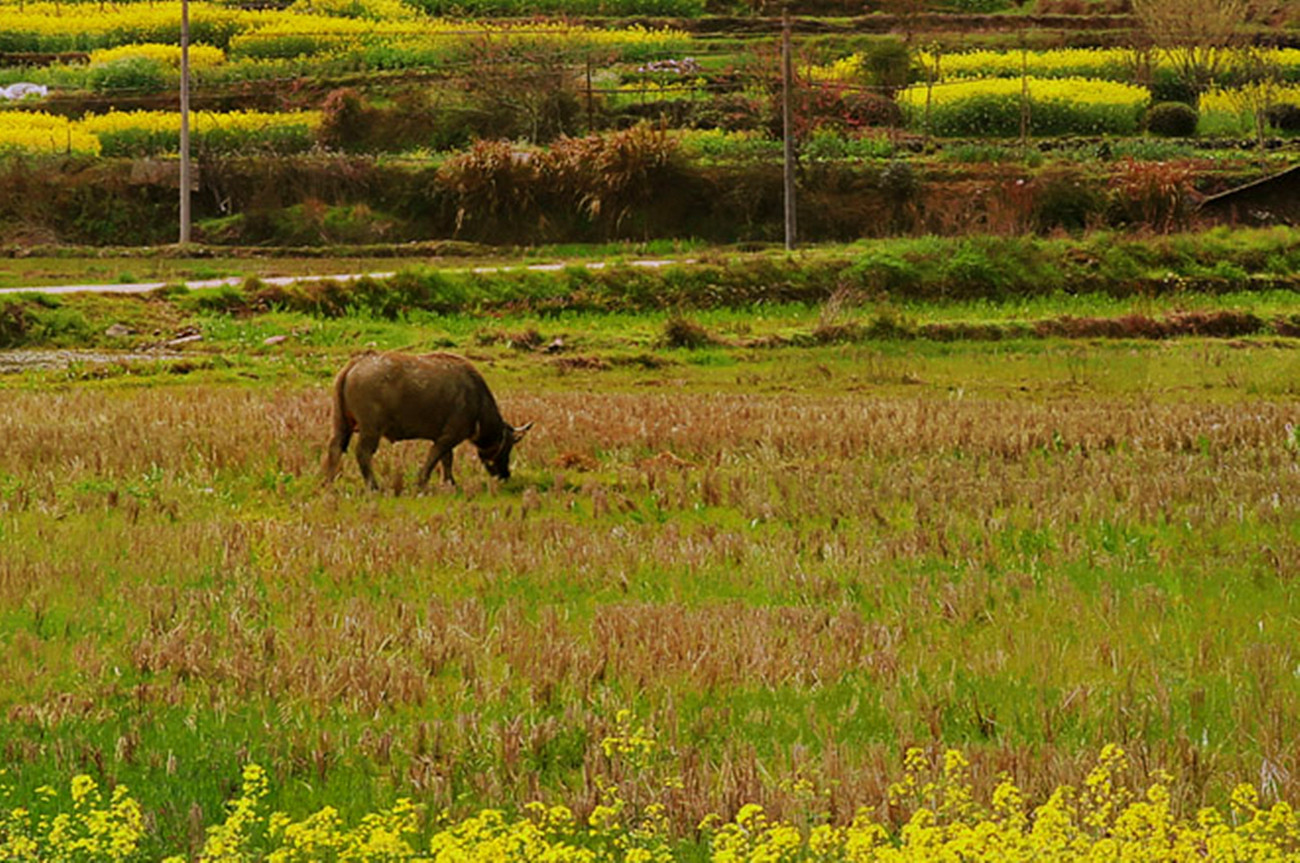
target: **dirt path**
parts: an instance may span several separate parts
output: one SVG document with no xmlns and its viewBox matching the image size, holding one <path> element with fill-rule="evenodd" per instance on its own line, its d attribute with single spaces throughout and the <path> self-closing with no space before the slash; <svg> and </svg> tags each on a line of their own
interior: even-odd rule
<svg viewBox="0 0 1300 863">
<path fill-rule="evenodd" d="M 80 364 L 94 365 L 107 363 L 176 360 L 184 357 L 182 353 L 161 349 L 150 352 L 130 351 L 56 349 L 17 349 L 0 351 L 0 374 L 8 374 L 31 370 L 61 369 Z"/>
<path fill-rule="evenodd" d="M 143 282 L 123 284 L 83 284 L 0 288 L 0 294 L 29 293 L 62 294 L 89 293 L 144 294 L 169 285 L 183 285 L 191 290 L 229 286 L 236 286 L 243 283 L 247 277 L 239 276 L 222 278 L 186 281 L 152 282 Z M 272 277 L 260 277 L 264 284 L 285 285 L 300 281 L 330 280 L 335 281 L 352 281 L 362 277 L 387 278 L 395 274 L 383 273 L 319 275 Z"/>
<path fill-rule="evenodd" d="M 171 285 L 182 285 L 191 290 L 241 285 L 249 276 L 232 276 L 223 278 L 196 280 L 179 280 L 130 283 L 126 284 L 80 284 L 0 288 L 0 294 L 34 293 L 55 294 L 90 293 L 143 294 Z M 273 285 L 286 285 L 303 281 L 354 281 L 361 278 L 385 279 L 394 276 L 395 272 L 373 272 L 369 273 L 258 277 L 262 283 Z M 575 265 L 570 263 L 551 263 L 520 266 L 475 267 L 464 271 L 476 273 L 505 272 L 516 270 L 543 272 L 556 272 Z M 675 260 L 663 259 L 659 260 L 640 260 L 628 262 L 627 266 L 656 268 L 675 264 L 694 264 L 694 259 Z M 610 265 L 606 262 L 597 261 L 581 264 L 588 269 L 600 270 Z"/>
</svg>

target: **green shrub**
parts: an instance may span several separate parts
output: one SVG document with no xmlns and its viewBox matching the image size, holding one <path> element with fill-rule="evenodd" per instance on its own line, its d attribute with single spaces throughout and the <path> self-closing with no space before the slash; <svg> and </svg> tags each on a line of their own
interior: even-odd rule
<svg viewBox="0 0 1300 863">
<path fill-rule="evenodd" d="M 1181 77 L 1174 69 L 1166 68 L 1157 68 L 1153 75 L 1153 79 L 1148 88 L 1151 92 L 1152 102 L 1158 104 L 1164 102 L 1181 102 L 1191 106 L 1197 106 L 1199 99 L 1199 92 L 1197 88 Z"/>
<path fill-rule="evenodd" d="M 1020 160 L 1020 154 L 1017 148 L 996 144 L 967 142 L 945 147 L 940 151 L 939 156 L 942 160 L 963 163 L 996 163 L 1012 162 Z"/>
<path fill-rule="evenodd" d="M 279 245 L 292 246 L 306 246 L 320 244 L 364 244 L 380 242 L 387 238 L 395 222 L 364 204 L 346 205 L 327 205 L 316 199 L 309 199 L 303 203 L 291 206 L 265 216 L 269 223 L 266 234 L 268 239 Z"/>
<path fill-rule="evenodd" d="M 213 288 L 192 291 L 179 302 L 182 307 L 203 311 L 221 313 L 234 313 L 244 311 L 248 308 L 247 300 L 241 288 L 231 285 L 223 285 Z"/>
<path fill-rule="evenodd" d="M 881 171 L 878 182 L 881 194 L 893 204 L 904 204 L 913 200 L 920 190 L 920 182 L 911 162 L 896 159 L 889 162 Z"/>
<path fill-rule="evenodd" d="M 930 133 L 948 138 L 1013 138 L 1021 133 L 1022 103 L 1020 95 L 988 94 L 933 106 L 930 115 Z M 1070 135 L 1131 134 L 1138 124 L 1130 109 L 1123 105 L 1076 104 L 1061 100 L 1031 102 L 1028 132 L 1037 135 Z"/>
<path fill-rule="evenodd" d="M 868 252 L 857 259 L 847 268 L 844 274 L 847 283 L 861 286 L 874 292 L 893 292 L 906 293 L 920 286 L 924 278 L 921 266 L 892 250 L 885 248 L 878 248 Z"/>
<path fill-rule="evenodd" d="M 320 37 L 310 34 L 294 34 L 290 33 L 267 36 L 253 33 L 246 36 L 236 37 L 232 42 L 229 52 L 230 59 L 272 60 L 279 59 L 290 59 L 320 54 L 339 40 L 328 37 Z"/>
<path fill-rule="evenodd" d="M 907 44 L 896 38 L 891 37 L 872 43 L 864 52 L 862 66 L 869 83 L 891 91 L 906 86 L 912 77 L 913 61 L 911 52 Z"/>
<path fill-rule="evenodd" d="M 1057 228 L 1076 230 L 1088 227 L 1089 223 L 1104 214 L 1106 207 L 1106 196 L 1077 171 L 1053 172 L 1040 178 L 1035 183 L 1033 210 L 1033 220 L 1038 230 L 1049 230 Z"/>
<path fill-rule="evenodd" d="M 160 61 L 147 57 L 125 57 L 92 67 L 88 73 L 87 84 L 92 91 L 99 93 L 129 91 L 140 93 L 154 93 L 169 89 L 169 73 Z"/>
<path fill-rule="evenodd" d="M 831 129 L 822 128 L 813 131 L 801 148 L 801 152 L 804 157 L 811 160 L 866 159 L 878 159 L 887 158 L 894 153 L 894 145 L 887 137 L 864 134 L 858 135 L 842 133 Z"/>
<path fill-rule="evenodd" d="M 986 250 L 969 243 L 963 242 L 955 248 L 952 254 L 941 266 L 940 271 L 945 287 L 945 293 L 956 297 L 996 297 L 1001 295 L 1004 282 L 1008 276 L 1004 260 L 991 257 Z"/>
<path fill-rule="evenodd" d="M 1184 102 L 1172 101 L 1156 103 L 1147 112 L 1144 124 L 1149 133 L 1164 137 L 1189 137 L 1195 134 L 1200 115 L 1194 108 Z"/>
<path fill-rule="evenodd" d="M 161 153 L 174 153 L 178 151 L 179 143 L 179 132 L 163 130 L 153 130 L 142 128 L 129 128 L 100 132 L 98 136 L 101 144 L 101 155 L 105 157 L 136 158 L 145 157 Z"/>
<path fill-rule="evenodd" d="M 196 144 L 208 153 L 233 154 L 250 156 L 260 154 L 290 155 L 307 152 L 314 145 L 314 132 L 306 123 L 293 125 L 285 124 L 271 124 L 258 129 L 244 129 L 212 128 L 195 136 Z"/>
<path fill-rule="evenodd" d="M 1127 140 L 1110 142 L 1110 152 L 1113 159 L 1118 160 L 1126 158 L 1141 161 L 1167 161 L 1191 158 L 1197 154 L 1194 145 L 1184 142 L 1164 140 L 1154 140 L 1147 137 Z"/>
<path fill-rule="evenodd" d="M 1276 130 L 1292 132 L 1300 131 L 1300 105 L 1288 103 L 1283 103 L 1270 106 L 1266 111 L 1266 118 L 1269 124 Z"/>
<path fill-rule="evenodd" d="M 30 344 L 54 346 L 68 346 L 87 342 L 94 334 L 88 321 L 80 311 L 63 307 L 57 298 L 39 294 L 25 294 L 0 300 L 0 349 L 20 347 Z"/>
<path fill-rule="evenodd" d="M 725 131 L 756 131 L 769 128 L 775 122 L 771 101 L 743 93 L 725 93 L 713 97 L 690 102 L 685 124 L 698 129 L 719 129 Z"/>
<path fill-rule="evenodd" d="M 0 300 L 0 349 L 7 349 L 22 345 L 26 340 L 29 324 L 23 303 L 17 300 L 5 298 Z"/>
<path fill-rule="evenodd" d="M 716 344 L 717 340 L 702 325 L 678 313 L 673 313 L 665 323 L 662 338 L 663 345 L 672 348 L 681 348 L 693 350 Z"/>
</svg>

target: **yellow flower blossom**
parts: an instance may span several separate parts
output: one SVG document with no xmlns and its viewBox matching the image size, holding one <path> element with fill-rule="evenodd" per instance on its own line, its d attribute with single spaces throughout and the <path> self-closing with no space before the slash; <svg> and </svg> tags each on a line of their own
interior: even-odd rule
<svg viewBox="0 0 1300 863">
<path fill-rule="evenodd" d="M 101 146 L 98 137 L 64 118 L 40 112 L 14 111 L 0 111 L 0 152 L 9 151 L 52 154 L 75 153 L 99 155 Z"/>
<path fill-rule="evenodd" d="M 1119 746 L 1107 746 L 1078 790 L 1061 785 L 1040 805 L 1029 811 L 1023 791 L 1003 775 L 986 803 L 972 791 L 966 755 L 950 749 L 934 762 L 921 750 L 909 751 L 905 763 L 907 777 L 897 785 L 912 790 L 899 799 L 911 807 L 907 822 L 896 833 L 877 821 L 871 809 L 860 809 L 849 825 L 796 823 L 775 817 L 756 802 L 741 806 L 730 821 L 712 815 L 701 824 L 710 863 L 919 863 L 931 861 L 1010 863 L 1115 861 L 1121 863 L 1228 861 L 1254 863 L 1300 859 L 1300 818 L 1288 802 L 1262 803 L 1257 789 L 1244 784 L 1233 791 L 1227 815 L 1209 807 L 1186 819 L 1174 815 L 1166 777 L 1154 772 L 1155 781 L 1138 795 L 1126 784 L 1127 756 Z M 676 859 L 662 804 L 647 804 L 638 819 L 613 788 L 602 788 L 609 816 L 578 820 L 566 806 L 531 803 L 518 815 L 491 808 L 459 820 L 444 814 L 424 847 L 418 841 L 419 807 L 406 798 L 350 824 L 331 806 L 299 820 L 283 812 L 263 813 L 260 803 L 270 791 L 267 773 L 255 764 L 244 769 L 240 795 L 228 804 L 225 822 L 210 828 L 201 857 L 204 861 L 266 860 L 270 863 L 416 861 L 446 863 L 668 863 Z M 0 860 L 135 860 L 144 828 L 139 807 L 123 786 L 115 787 L 107 806 L 92 777 L 73 777 L 64 811 L 48 811 L 60 803 L 57 792 L 45 786 L 32 806 L 0 806 Z M 0 774 L 0 797 L 12 791 Z M 935 807 L 918 802 L 922 792 L 935 801 Z M 185 856 L 164 857 L 165 863 L 183 863 Z"/>
<path fill-rule="evenodd" d="M 1076 78 L 1058 79 L 1041 79 L 1030 77 L 1027 82 L 1031 99 L 1042 101 L 1060 101 L 1080 104 L 1140 106 L 1150 100 L 1150 94 L 1145 88 L 1105 80 Z M 995 96 L 1020 98 L 1024 83 L 1019 79 L 988 79 L 950 82 L 930 88 L 930 105 L 941 105 L 976 97 Z M 899 103 L 909 107 L 923 107 L 927 100 L 927 87 L 918 85 L 899 92 Z"/>
<path fill-rule="evenodd" d="M 89 61 L 93 65 L 104 64 L 128 58 L 147 58 L 172 68 L 180 68 L 180 45 L 153 43 L 136 43 L 91 51 Z M 225 53 L 219 48 L 202 44 L 190 44 L 189 49 L 189 62 L 192 69 L 208 68 L 220 65 L 225 62 Z"/>
</svg>

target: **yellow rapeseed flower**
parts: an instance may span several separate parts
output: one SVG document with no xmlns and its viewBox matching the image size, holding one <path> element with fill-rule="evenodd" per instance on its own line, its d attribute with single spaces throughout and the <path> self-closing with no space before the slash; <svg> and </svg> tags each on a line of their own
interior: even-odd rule
<svg viewBox="0 0 1300 863">
<path fill-rule="evenodd" d="M 1300 816 L 1285 802 L 1262 805 L 1258 790 L 1245 784 L 1233 791 L 1229 818 L 1215 809 L 1202 809 L 1193 819 L 1174 816 L 1166 777 L 1160 775 L 1138 796 L 1125 783 L 1127 757 L 1120 747 L 1106 747 L 1079 791 L 1062 785 L 1030 813 L 1021 791 L 1006 775 L 1001 778 L 986 807 L 974 797 L 965 754 L 949 750 L 934 764 L 919 750 L 907 754 L 909 786 L 930 791 L 940 808 L 915 803 L 905 826 L 893 834 L 865 808 L 846 826 L 774 818 L 758 803 L 743 804 L 730 822 L 713 816 L 702 823 L 711 863 L 929 863 L 933 861 L 996 863 L 1090 863 L 1094 861 L 1188 863 L 1207 861 L 1269 863 L 1300 859 Z M 419 826 L 418 807 L 405 798 L 350 825 L 330 806 L 298 821 L 283 813 L 262 813 L 258 802 L 270 791 L 266 771 L 252 764 L 244 770 L 240 796 L 229 804 L 225 823 L 211 828 L 201 858 L 208 862 L 265 859 L 271 863 L 413 861 L 448 863 L 667 863 L 674 859 L 661 804 L 647 804 L 640 819 L 612 788 L 605 788 L 607 815 L 582 823 L 566 807 L 532 803 L 517 817 L 492 808 L 458 821 L 443 814 L 426 850 L 413 845 Z M 80 775 L 71 782 L 71 810 L 35 818 L 28 807 L 0 808 L 0 860 L 132 860 L 143 830 L 139 807 L 122 786 L 116 787 L 106 808 L 94 780 Z M 54 789 L 46 787 L 36 807 L 58 806 Z M 265 836 L 265 845 L 249 846 L 253 835 Z M 185 856 L 174 856 L 164 863 L 183 863 Z M 963 801 L 960 807 L 943 806 L 949 800 Z"/>
<path fill-rule="evenodd" d="M 154 60 L 172 68 L 180 68 L 180 45 L 155 43 L 136 43 L 91 51 L 89 60 L 92 65 L 104 64 L 119 60 L 131 58 L 145 58 Z M 199 69 L 217 66 L 225 62 L 225 53 L 219 48 L 202 44 L 190 44 L 189 49 L 189 62 L 192 69 Z"/>
<path fill-rule="evenodd" d="M 42 112 L 14 111 L 0 111 L 0 152 L 9 151 L 55 154 L 64 153 L 79 153 L 98 155 L 100 151 L 100 142 L 96 136 L 78 127 L 66 118 L 53 116 Z"/>
</svg>

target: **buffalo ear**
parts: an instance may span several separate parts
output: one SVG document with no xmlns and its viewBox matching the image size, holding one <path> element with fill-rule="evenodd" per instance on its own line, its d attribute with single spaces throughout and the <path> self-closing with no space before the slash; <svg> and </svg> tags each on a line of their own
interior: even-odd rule
<svg viewBox="0 0 1300 863">
<path fill-rule="evenodd" d="M 515 428 L 512 429 L 513 442 L 518 443 L 533 426 L 534 422 L 530 421 L 530 422 L 521 427 Z"/>
</svg>

